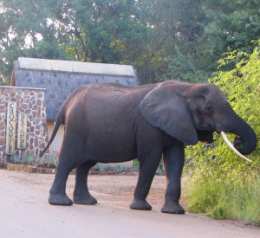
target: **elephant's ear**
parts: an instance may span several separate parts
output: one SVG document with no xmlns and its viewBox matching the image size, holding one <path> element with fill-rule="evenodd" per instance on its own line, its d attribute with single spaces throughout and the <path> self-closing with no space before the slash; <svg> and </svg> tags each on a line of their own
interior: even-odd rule
<svg viewBox="0 0 260 238">
<path fill-rule="evenodd" d="M 141 113 L 146 120 L 153 126 L 161 129 L 169 135 L 181 141 L 186 145 L 190 145 L 195 144 L 198 140 L 197 132 L 194 127 L 192 118 L 187 105 L 186 100 L 168 87 L 159 84 L 158 86 L 148 93 L 146 95 L 141 102 L 139 106 Z"/>
</svg>

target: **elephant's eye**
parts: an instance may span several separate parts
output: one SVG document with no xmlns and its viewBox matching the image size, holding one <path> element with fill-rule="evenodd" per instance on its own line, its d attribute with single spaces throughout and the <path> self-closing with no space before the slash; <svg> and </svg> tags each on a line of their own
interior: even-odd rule
<svg viewBox="0 0 260 238">
<path fill-rule="evenodd" d="M 208 104 L 205 108 L 205 111 L 210 114 L 213 113 L 213 107 L 209 105 Z"/>
</svg>

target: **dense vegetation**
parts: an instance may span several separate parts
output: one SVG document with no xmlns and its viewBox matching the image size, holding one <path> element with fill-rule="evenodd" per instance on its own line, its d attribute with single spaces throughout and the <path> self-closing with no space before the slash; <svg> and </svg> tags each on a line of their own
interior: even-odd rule
<svg viewBox="0 0 260 238">
<path fill-rule="evenodd" d="M 199 145 L 188 152 L 189 157 L 194 157 L 190 165 L 192 173 L 191 180 L 189 183 L 188 199 L 189 209 L 194 212 L 204 212 L 216 218 L 228 218 L 241 219 L 260 224 L 260 205 L 259 201 L 260 193 L 260 147 L 249 157 L 253 160 L 252 164 L 242 160 L 235 155 L 229 150 L 223 140 L 216 135 L 215 148 L 208 148 L 202 145 Z M 255 48 L 252 54 L 248 54 L 244 52 L 238 51 L 233 52 L 225 56 L 220 62 L 220 68 L 216 75 L 209 80 L 218 85 L 227 95 L 235 111 L 253 127 L 257 134 L 259 141 L 260 129 L 260 52 L 260 43 Z M 234 60 L 238 62 L 233 69 L 226 71 L 224 70 Z"/>
<path fill-rule="evenodd" d="M 260 0 L 255 0 L 125 0 L 0 0 L 0 69 L 2 81 L 9 78 L 13 62 L 18 56 L 27 56 L 60 59 L 74 59 L 82 61 L 87 61 L 132 64 L 136 66 L 141 82 L 148 82 L 173 78 L 183 80 L 196 81 L 207 80 L 209 75 L 216 70 L 218 60 L 224 52 L 239 48 L 250 52 L 253 45 L 251 41 L 260 38 Z"/>
</svg>

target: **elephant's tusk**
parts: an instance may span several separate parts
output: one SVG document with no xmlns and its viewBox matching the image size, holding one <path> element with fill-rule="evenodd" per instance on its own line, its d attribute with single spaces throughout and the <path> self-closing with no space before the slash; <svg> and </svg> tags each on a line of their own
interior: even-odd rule
<svg viewBox="0 0 260 238">
<path fill-rule="evenodd" d="M 249 159 L 238 151 L 234 146 L 228 139 L 226 134 L 222 131 L 221 130 L 221 135 L 223 138 L 225 142 L 228 146 L 232 150 L 241 158 L 249 162 L 253 162 L 253 161 Z"/>
</svg>

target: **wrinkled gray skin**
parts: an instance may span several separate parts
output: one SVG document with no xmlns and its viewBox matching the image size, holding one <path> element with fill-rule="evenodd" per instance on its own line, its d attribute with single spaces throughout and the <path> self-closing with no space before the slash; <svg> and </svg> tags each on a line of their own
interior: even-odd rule
<svg viewBox="0 0 260 238">
<path fill-rule="evenodd" d="M 134 87 L 128 87 L 116 85 L 90 85 L 79 88 L 65 102 L 59 113 L 53 133 L 48 146 L 52 141 L 60 124 L 65 124 L 65 130 L 64 139 L 54 182 L 50 191 L 49 203 L 55 205 L 72 205 L 72 200 L 65 194 L 66 182 L 71 169 L 76 168 L 76 181 L 74 195 L 74 203 L 91 205 L 97 203 L 96 199 L 89 193 L 87 182 L 88 170 L 97 163 L 120 162 L 132 160 L 138 158 L 140 165 L 138 181 L 135 189 L 133 201 L 129 208 L 144 210 L 150 210 L 151 206 L 146 200 L 155 173 L 163 154 L 163 158 L 168 182 L 162 212 L 179 214 L 183 214 L 184 210 L 179 203 L 181 191 L 181 178 L 184 161 L 184 145 L 194 145 L 199 141 L 212 142 L 212 133 L 223 131 L 237 134 L 234 145 L 243 154 L 250 154 L 256 148 L 256 135 L 249 125 L 234 112 L 222 93 L 216 86 L 209 84 L 192 84 L 175 81 L 165 81 L 167 82 Z"/>
</svg>

